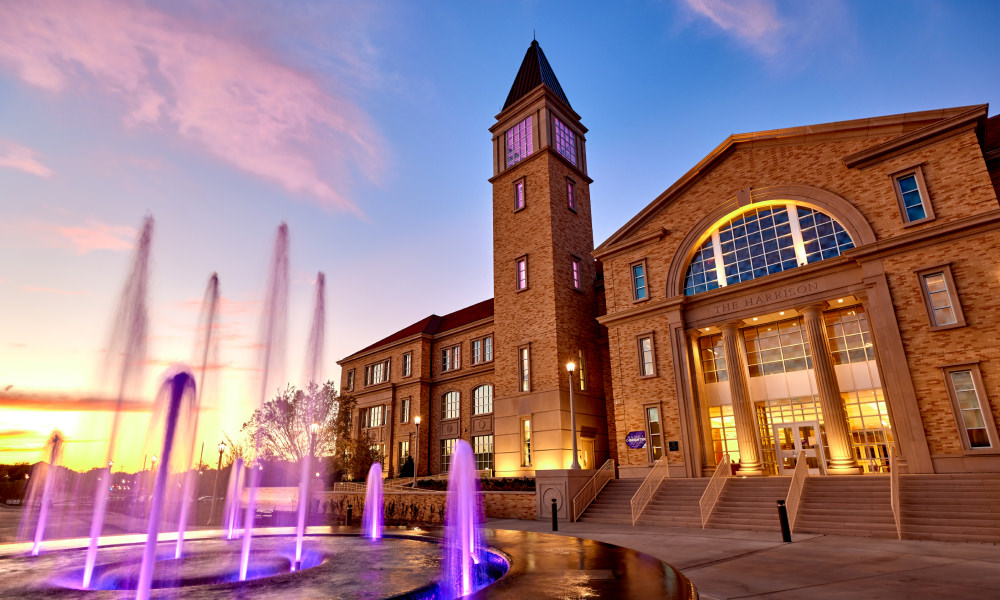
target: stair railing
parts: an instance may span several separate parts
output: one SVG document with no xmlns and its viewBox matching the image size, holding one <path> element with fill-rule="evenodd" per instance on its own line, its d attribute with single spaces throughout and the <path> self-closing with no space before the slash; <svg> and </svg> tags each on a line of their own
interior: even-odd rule
<svg viewBox="0 0 1000 600">
<path fill-rule="evenodd" d="M 901 513 L 900 490 L 900 477 L 896 453 L 894 447 L 890 446 L 889 456 L 890 468 L 890 487 L 891 489 L 890 500 L 896 528 L 897 532 L 897 538 L 902 540 L 901 527 Z"/>
<path fill-rule="evenodd" d="M 808 476 L 808 467 L 805 455 L 805 451 L 801 450 L 798 455 L 792 477 L 785 503 L 789 524 L 789 531 L 793 531 L 806 477 Z"/>
<path fill-rule="evenodd" d="M 722 459 L 713 474 L 699 502 L 701 514 L 702 526 L 704 529 L 721 495 L 727 480 L 731 475 L 731 466 L 730 459 L 727 453 L 724 453 Z"/>
<path fill-rule="evenodd" d="M 614 462 L 612 459 L 608 459 L 581 489 L 572 500 L 571 509 L 571 521 L 575 522 L 595 499 L 609 481 L 615 478 Z"/>
<path fill-rule="evenodd" d="M 631 499 L 631 503 L 632 525 L 634 526 L 644 510 L 655 494 L 664 479 L 669 477 L 669 466 L 666 455 L 655 462 L 653 467 Z"/>
</svg>

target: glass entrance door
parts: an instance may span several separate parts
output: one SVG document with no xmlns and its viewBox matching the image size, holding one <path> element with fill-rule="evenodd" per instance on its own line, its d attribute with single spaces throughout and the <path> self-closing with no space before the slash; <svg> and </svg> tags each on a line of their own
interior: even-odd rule
<svg viewBox="0 0 1000 600">
<path fill-rule="evenodd" d="M 791 475 L 796 465 L 797 457 L 800 451 L 804 451 L 809 473 L 818 475 L 825 473 L 825 463 L 820 436 L 819 422 L 815 421 L 790 422 L 774 424 L 774 433 L 776 457 L 780 475 Z"/>
</svg>

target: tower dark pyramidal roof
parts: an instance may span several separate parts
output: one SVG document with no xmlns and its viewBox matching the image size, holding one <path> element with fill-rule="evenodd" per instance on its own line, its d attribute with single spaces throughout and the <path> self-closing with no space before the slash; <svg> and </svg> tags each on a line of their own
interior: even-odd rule
<svg viewBox="0 0 1000 600">
<path fill-rule="evenodd" d="M 537 41 L 533 40 L 527 51 L 502 109 L 503 111 L 541 84 L 545 85 L 561 100 L 571 106 L 544 54 Z"/>
</svg>

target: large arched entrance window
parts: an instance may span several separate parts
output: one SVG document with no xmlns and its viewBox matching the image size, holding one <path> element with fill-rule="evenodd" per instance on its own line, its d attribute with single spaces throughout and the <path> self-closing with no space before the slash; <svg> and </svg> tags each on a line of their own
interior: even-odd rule
<svg viewBox="0 0 1000 600">
<path fill-rule="evenodd" d="M 843 226 L 829 215 L 816 209 L 793 203 L 769 203 L 763 206 L 757 205 L 737 214 L 729 216 L 716 224 L 695 252 L 688 266 L 684 282 L 684 295 L 691 295 L 761 277 L 837 256 L 855 246 L 854 242 Z"/>
</svg>

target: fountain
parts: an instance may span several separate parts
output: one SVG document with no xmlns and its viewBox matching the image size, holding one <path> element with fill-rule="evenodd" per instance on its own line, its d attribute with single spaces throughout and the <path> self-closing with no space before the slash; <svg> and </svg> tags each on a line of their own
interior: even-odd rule
<svg viewBox="0 0 1000 600">
<path fill-rule="evenodd" d="M 38 517 L 32 550 L 32 555 L 38 556 L 48 519 L 48 513 L 53 501 L 53 492 L 57 475 L 57 466 L 60 459 L 63 441 L 62 436 L 58 431 L 54 431 L 51 435 L 47 444 L 48 450 L 48 462 L 43 474 L 41 468 L 36 474 L 35 482 L 44 481 Z"/>
<path fill-rule="evenodd" d="M 457 598 L 471 593 L 483 585 L 485 577 L 477 567 L 483 562 L 483 547 L 481 539 L 482 522 L 478 500 L 475 457 L 469 443 L 459 439 L 454 448 L 448 481 L 448 493 L 446 506 L 445 537 L 445 548 L 441 584 L 444 598 Z"/>
<path fill-rule="evenodd" d="M 383 491 L 382 470 L 380 462 L 376 462 L 371 465 L 367 478 L 365 502 L 362 525 L 362 534 L 366 537 L 375 540 L 382 538 L 383 528 Z"/>
<path fill-rule="evenodd" d="M 325 275 L 321 272 L 317 274 L 315 306 L 307 353 L 307 370 L 305 379 L 308 383 L 309 406 L 306 421 L 311 423 L 308 444 L 308 453 L 301 459 L 295 559 L 296 569 L 301 562 L 305 530 L 309 506 L 309 498 L 310 476 L 319 426 L 314 421 L 313 403 L 318 389 L 318 373 L 322 361 L 325 332 Z"/>
</svg>

